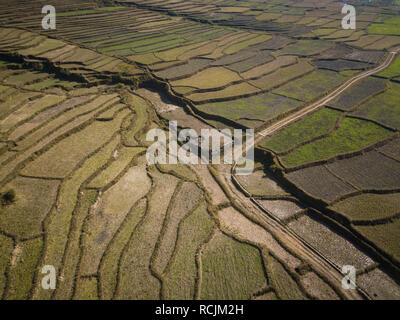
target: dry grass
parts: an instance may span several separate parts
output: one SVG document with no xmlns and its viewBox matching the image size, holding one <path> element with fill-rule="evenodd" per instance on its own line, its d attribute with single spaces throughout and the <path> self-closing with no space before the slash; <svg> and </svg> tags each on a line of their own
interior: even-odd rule
<svg viewBox="0 0 400 320">
<path fill-rule="evenodd" d="M 271 281 L 278 294 L 280 299 L 287 300 L 305 300 L 306 298 L 299 287 L 295 281 L 291 276 L 285 269 L 281 263 L 271 257 L 270 256 L 268 267 L 268 269 L 271 275 Z"/>
<path fill-rule="evenodd" d="M 294 269 L 300 265 L 301 261 L 294 257 L 283 248 L 273 237 L 269 232 L 260 226 L 252 222 L 240 213 L 231 207 L 218 211 L 218 217 L 221 223 L 223 229 L 232 234 L 237 235 L 246 240 L 270 251 L 291 268 Z"/>
<path fill-rule="evenodd" d="M 17 197 L 15 202 L 0 209 L 0 226 L 1 230 L 19 238 L 29 238 L 37 235 L 42 232 L 42 222 L 52 207 L 56 197 L 59 185 L 59 181 L 55 181 L 38 179 L 33 179 L 21 177 L 17 177 L 3 189 L 7 190 L 11 188 L 15 190 Z"/>
<path fill-rule="evenodd" d="M 91 275 L 96 273 L 102 256 L 106 248 L 134 204 L 148 193 L 151 187 L 151 182 L 147 174 L 145 165 L 141 165 L 136 167 L 132 167 L 117 183 L 101 195 L 96 206 L 92 212 L 85 228 L 85 235 L 83 238 L 83 252 L 80 270 L 80 275 Z"/>
<path fill-rule="evenodd" d="M 10 280 L 10 286 L 5 297 L 8 300 L 25 300 L 29 298 L 34 276 L 41 253 L 43 244 L 43 240 L 42 237 L 31 240 L 29 240 L 19 243 L 13 252 L 13 257 L 9 274 Z"/>
<path fill-rule="evenodd" d="M 155 254 L 155 258 L 153 264 L 153 269 L 158 274 L 162 274 L 164 271 L 173 253 L 176 244 L 179 225 L 184 218 L 198 203 L 202 194 L 201 190 L 193 183 L 186 182 L 182 184 L 182 187 L 178 189 L 178 193 L 176 193 L 173 201 L 169 208 L 167 219 L 160 236 L 159 245 Z"/>
<path fill-rule="evenodd" d="M 204 70 L 189 78 L 170 82 L 172 86 L 188 86 L 197 88 L 202 89 L 210 89 L 215 88 L 222 87 L 232 82 L 241 80 L 237 73 L 222 67 L 218 67 L 214 68 L 209 68 Z"/>
<path fill-rule="evenodd" d="M 82 279 L 78 279 L 77 284 L 76 294 L 74 298 L 76 300 L 98 300 L 98 288 L 97 279 L 95 278 L 80 278 Z"/>
<path fill-rule="evenodd" d="M 199 177 L 201 182 L 210 194 L 211 200 L 213 205 L 216 205 L 221 204 L 228 201 L 228 200 L 224 193 L 220 187 L 210 173 L 206 165 L 193 165 L 194 170 L 195 170 Z"/>
<path fill-rule="evenodd" d="M 309 272 L 303 276 L 302 276 L 300 280 L 306 291 L 310 293 L 313 296 L 321 300 L 338 300 L 340 299 L 332 288 L 316 274 L 313 272 Z"/>
<path fill-rule="evenodd" d="M 152 171 L 155 185 L 150 198 L 149 208 L 138 230 L 133 235 L 129 242 L 127 250 L 123 254 L 120 267 L 120 277 L 117 292 L 115 297 L 118 299 L 158 299 L 160 296 L 160 283 L 153 275 L 149 268 L 151 262 L 151 258 L 165 218 L 167 208 L 178 181 L 173 176 L 165 175 Z"/>
<path fill-rule="evenodd" d="M 230 300 L 233 299 L 250 299 L 253 294 L 260 289 L 265 286 L 267 281 L 260 252 L 255 248 L 251 246 L 237 241 L 219 232 L 217 232 L 209 243 L 205 247 L 202 252 L 201 258 L 202 264 L 202 282 L 200 298 L 209 300 L 220 299 Z"/>
<path fill-rule="evenodd" d="M 133 160 L 137 155 L 145 150 L 144 148 L 124 148 L 115 151 L 113 156 L 114 160 L 107 168 L 99 173 L 88 185 L 89 188 L 102 188 L 106 186 L 114 180 Z"/>
<path fill-rule="evenodd" d="M 258 170 L 249 175 L 236 176 L 241 184 L 245 187 L 248 192 L 255 196 L 280 196 L 287 195 L 287 192 L 284 191 L 272 177 L 260 170 Z"/>
<path fill-rule="evenodd" d="M 2 298 L 4 290 L 6 286 L 6 280 L 7 282 L 6 273 L 7 267 L 11 258 L 13 250 L 13 241 L 9 238 L 5 236 L 2 234 L 0 234 L 0 253 L 1 251 L 0 260 L 0 295 Z"/>
<path fill-rule="evenodd" d="M 78 198 L 78 194 L 80 186 L 103 165 L 111 156 L 120 140 L 116 138 L 111 141 L 100 151 L 88 159 L 83 163 L 82 167 L 75 171 L 73 175 L 64 182 L 60 190 L 56 208 L 54 208 L 50 214 L 50 218 L 47 222 L 45 230 L 47 234 L 46 242 L 46 251 L 43 260 L 45 264 L 50 264 L 55 266 L 57 270 L 61 267 L 61 263 L 69 234 L 71 221 Z M 42 289 L 35 298 L 41 299 L 49 299 L 50 292 Z"/>
<path fill-rule="evenodd" d="M 7 117 L 0 122 L 1 127 L 1 131 L 4 132 L 13 128 L 19 123 L 23 121 L 28 119 L 33 116 L 37 113 L 42 111 L 63 101 L 66 98 L 63 96 L 50 95 L 46 95 L 39 99 L 26 103 L 23 107 L 12 113 Z"/>
<path fill-rule="evenodd" d="M 287 82 L 293 79 L 311 71 L 315 68 L 306 61 L 300 61 L 299 63 L 286 67 L 280 69 L 272 73 L 262 77 L 256 80 L 249 81 L 249 83 L 255 86 L 264 90 L 268 90 L 278 86 Z"/>
<path fill-rule="evenodd" d="M 179 229 L 176 247 L 174 254 L 166 271 L 163 277 L 163 299 L 194 299 L 196 293 L 195 286 L 199 271 L 196 264 L 196 255 L 200 246 L 211 234 L 214 225 L 206 210 L 205 203 L 203 203 L 192 213 L 182 221 Z"/>
<path fill-rule="evenodd" d="M 229 86 L 225 89 L 217 91 L 201 93 L 196 93 L 188 95 L 187 98 L 195 102 L 200 102 L 216 100 L 223 100 L 228 98 L 239 97 L 243 95 L 256 93 L 261 90 L 249 84 L 244 82 L 239 84 Z"/>
<path fill-rule="evenodd" d="M 280 219 L 285 219 L 290 217 L 294 215 L 298 212 L 302 210 L 303 208 L 294 202 L 285 200 L 262 200 L 260 201 L 259 201 L 266 210 L 276 216 Z"/>
<path fill-rule="evenodd" d="M 259 77 L 266 74 L 273 72 L 282 67 L 288 66 L 293 64 L 296 63 L 297 59 L 295 56 L 282 56 L 278 57 L 273 61 L 253 68 L 245 72 L 241 73 L 241 76 L 246 79 L 255 78 Z"/>
<path fill-rule="evenodd" d="M 118 232 L 112 240 L 104 255 L 99 269 L 101 290 L 103 299 L 112 299 L 114 295 L 118 279 L 119 264 L 121 256 L 128 243 L 130 238 L 136 227 L 145 214 L 146 212 L 147 203 L 145 199 L 142 199 L 135 205 L 127 216 Z"/>
<path fill-rule="evenodd" d="M 53 147 L 27 166 L 23 171 L 25 174 L 33 176 L 52 177 L 62 178 L 68 175 L 78 163 L 98 148 L 114 134 L 120 127 L 122 120 L 130 111 L 125 110 L 118 114 L 118 115 L 113 121 L 105 122 L 95 122 L 83 130 L 72 135 L 53 146 Z"/>
<path fill-rule="evenodd" d="M 353 220 L 374 220 L 387 218 L 400 213 L 400 198 L 398 193 L 390 194 L 374 194 L 366 193 L 354 197 L 348 198 L 332 206 L 332 209 L 341 213 Z"/>
</svg>

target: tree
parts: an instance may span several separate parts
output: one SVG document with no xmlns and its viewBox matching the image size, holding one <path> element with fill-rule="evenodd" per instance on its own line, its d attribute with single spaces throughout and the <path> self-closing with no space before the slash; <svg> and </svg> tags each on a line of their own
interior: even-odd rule
<svg viewBox="0 0 400 320">
<path fill-rule="evenodd" d="M 9 190 L 2 194 L 1 195 L 2 204 L 7 205 L 12 203 L 15 202 L 16 197 L 16 193 L 15 190 L 11 189 L 9 189 Z"/>
</svg>

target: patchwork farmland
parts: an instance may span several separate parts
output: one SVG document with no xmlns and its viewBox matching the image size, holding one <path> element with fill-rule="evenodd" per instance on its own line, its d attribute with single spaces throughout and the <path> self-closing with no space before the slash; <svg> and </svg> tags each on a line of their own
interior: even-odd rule
<svg viewBox="0 0 400 320">
<path fill-rule="evenodd" d="M 248 300 L 359 299 L 400 299 L 400 111 L 399 8 L 390 2 L 357 2 L 357 29 L 343 30 L 340 1 L 249 0 L 187 1 L 182 0 L 56 1 L 56 30 L 44 30 L 41 25 L 43 1 L 17 0 L 11 9 L 7 1 L 0 0 L 0 298 L 9 300 L 86 299 Z M 234 165 L 220 164 L 200 165 L 149 164 L 145 155 L 151 144 L 145 137 L 150 129 L 168 130 L 168 120 L 178 121 L 179 129 L 255 129 L 255 172 L 246 176 L 234 175 Z M 357 272 L 357 290 L 343 290 L 341 267 L 352 264 Z M 57 285 L 52 291 L 42 289 L 42 266 L 55 266 Z"/>
</svg>

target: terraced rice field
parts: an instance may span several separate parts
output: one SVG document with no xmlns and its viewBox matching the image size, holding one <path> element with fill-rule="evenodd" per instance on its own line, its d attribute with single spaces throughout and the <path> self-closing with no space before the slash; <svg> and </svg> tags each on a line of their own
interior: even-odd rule
<svg viewBox="0 0 400 320">
<path fill-rule="evenodd" d="M 388 17 L 384 9 L 366 4 L 359 7 L 360 14 L 357 31 L 341 29 L 340 3 L 333 1 L 240 1 L 126 0 L 112 6 L 102 1 L 54 1 L 57 11 L 57 29 L 44 31 L 40 25 L 42 1 L 18 1 L 12 11 L 6 1 L 0 2 L 0 297 L 6 299 L 344 299 L 349 297 L 335 278 L 303 249 L 298 251 L 290 235 L 295 234 L 324 256 L 331 267 L 353 264 L 361 275 L 361 288 L 373 298 L 397 298 L 400 262 L 398 213 L 400 171 L 398 94 L 399 88 L 398 58 L 386 69 L 355 84 L 314 112 L 256 142 L 256 169 L 253 174 L 232 179 L 230 166 L 148 164 L 146 133 L 153 128 L 168 130 L 167 120 L 179 120 L 179 128 L 252 128 L 260 132 L 277 121 L 302 110 L 361 72 L 377 67 L 400 42 L 396 16 Z M 57 271 L 57 289 L 42 290 L 40 268 L 52 264 Z M 280 233 L 265 221 L 267 216 L 280 223 L 285 233 Z M 228 183 L 237 183 L 234 191 Z M 346 224 L 346 233 L 339 224 Z"/>
</svg>

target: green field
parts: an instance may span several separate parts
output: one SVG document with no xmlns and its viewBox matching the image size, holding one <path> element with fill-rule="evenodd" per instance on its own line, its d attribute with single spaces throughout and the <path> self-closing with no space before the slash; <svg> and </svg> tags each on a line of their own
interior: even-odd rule
<svg viewBox="0 0 400 320">
<path fill-rule="evenodd" d="M 273 54 L 278 55 L 289 55 L 308 56 L 316 54 L 326 50 L 332 47 L 334 45 L 330 42 L 321 40 L 300 40 L 293 44 Z"/>
<path fill-rule="evenodd" d="M 400 35 L 400 17 L 394 16 L 392 17 L 384 20 L 383 23 L 375 23 L 371 25 L 368 29 L 368 32 L 371 34 L 395 35 Z"/>
<path fill-rule="evenodd" d="M 298 122 L 284 129 L 271 138 L 261 143 L 261 146 L 270 149 L 275 152 L 279 153 L 292 148 L 299 144 L 326 133 L 330 130 L 333 129 L 339 118 L 342 114 L 341 112 L 326 108 L 318 111 L 305 119 Z"/>
<path fill-rule="evenodd" d="M 400 56 L 397 56 L 397 57 L 394 61 L 388 68 L 381 72 L 376 75 L 381 76 L 387 78 L 391 78 L 400 76 Z"/>
<path fill-rule="evenodd" d="M 320 96 L 338 86 L 345 81 L 346 78 L 336 72 L 327 70 L 318 70 L 299 79 L 293 81 L 273 91 L 275 93 L 303 101 L 310 101 Z"/>
<path fill-rule="evenodd" d="M 247 98 L 239 99 L 233 101 L 212 103 L 200 105 L 198 108 L 202 111 L 208 114 L 213 114 L 236 121 L 240 121 L 242 119 L 253 119 L 265 121 L 278 116 L 281 114 L 299 106 L 300 102 L 270 93 L 266 93 Z"/>
<path fill-rule="evenodd" d="M 383 124 L 396 129 L 400 128 L 400 114 L 399 116 L 400 108 L 399 104 L 400 94 L 400 84 L 392 82 L 390 82 L 388 90 L 376 96 L 360 106 L 359 109 L 353 112 L 354 115 L 359 116 L 376 121 Z"/>
<path fill-rule="evenodd" d="M 392 132 L 370 122 L 350 118 L 346 118 L 342 123 L 339 129 L 335 130 L 330 136 L 320 139 L 300 147 L 281 158 L 283 164 L 288 167 L 292 167 L 311 162 L 327 159 L 337 155 L 356 151 L 366 147 L 386 137 L 390 136 Z"/>
</svg>

